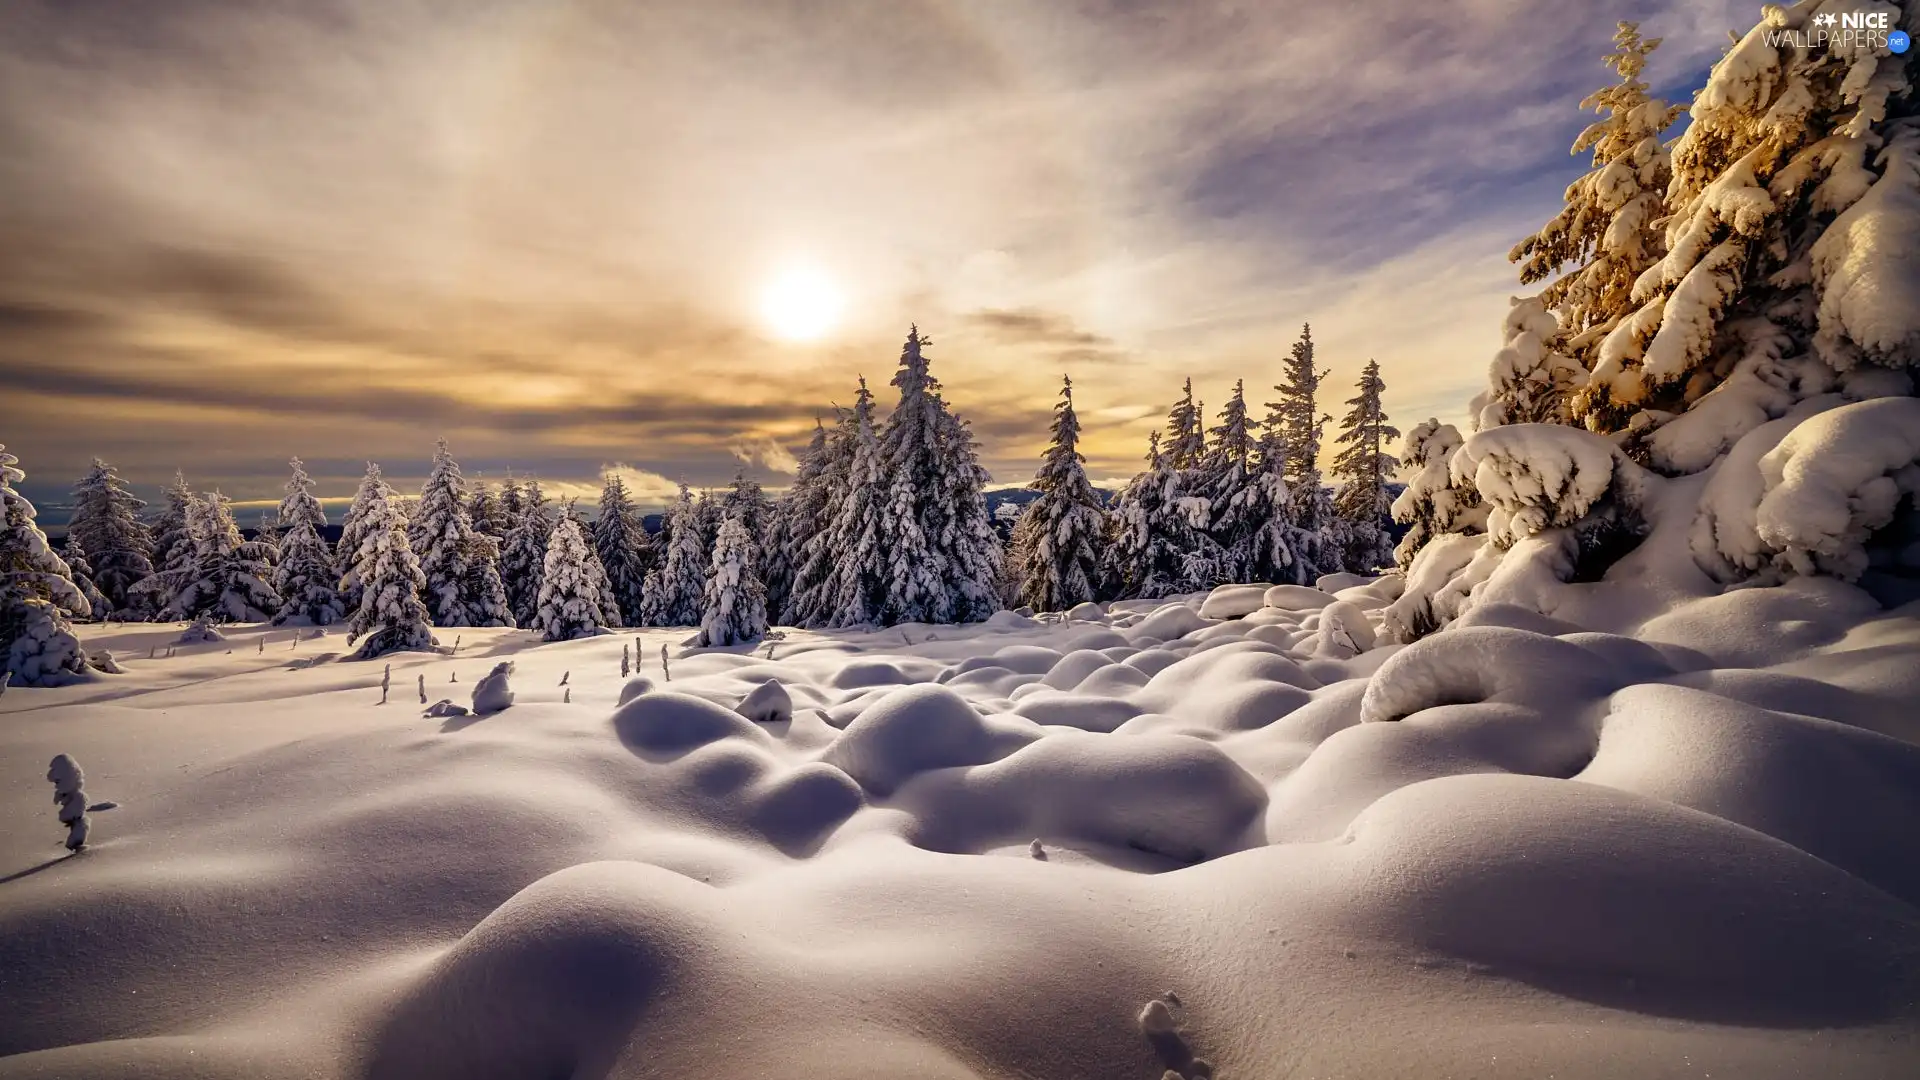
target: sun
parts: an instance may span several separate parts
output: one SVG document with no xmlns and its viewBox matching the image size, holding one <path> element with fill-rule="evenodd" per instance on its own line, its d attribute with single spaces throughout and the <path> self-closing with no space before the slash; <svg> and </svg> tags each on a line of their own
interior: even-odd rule
<svg viewBox="0 0 1920 1080">
<path fill-rule="evenodd" d="M 817 340 L 834 328 L 841 316 L 843 305 L 841 293 L 829 276 L 816 266 L 802 263 L 788 266 L 767 284 L 761 294 L 760 313 L 769 330 L 780 339 L 798 342 Z"/>
</svg>

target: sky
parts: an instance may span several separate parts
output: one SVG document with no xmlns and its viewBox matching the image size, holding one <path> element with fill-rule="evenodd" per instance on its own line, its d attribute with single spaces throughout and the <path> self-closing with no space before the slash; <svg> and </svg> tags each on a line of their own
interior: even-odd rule
<svg viewBox="0 0 1920 1080">
<path fill-rule="evenodd" d="M 1381 362 L 1389 414 L 1404 430 L 1428 416 L 1462 420 L 1520 286 L 1505 252 L 1552 214 L 1585 160 L 1568 154 L 1619 18 L 1665 39 L 1646 77 L 1681 102 L 1759 5 L 1728 0 L 1468 0 L 1323 3 L 1102 0 L 6 0 L 0 21 L 0 431 L 46 518 L 96 455 L 150 495 L 174 470 L 243 504 L 278 498 L 290 455 L 304 457 L 326 496 L 345 498 L 370 459 L 401 487 L 423 478 L 436 436 L 447 438 L 469 477 L 537 476 L 560 494 L 590 498 L 613 469 L 655 504 L 679 483 L 722 485 L 739 469 L 777 489 L 816 421 L 867 377 L 884 405 L 907 326 L 918 323 L 950 403 L 972 423 L 997 484 L 1023 483 L 1037 466 L 1062 375 L 1072 375 L 1090 475 L 1114 483 L 1133 473 L 1185 377 L 1213 414 L 1239 378 L 1262 403 L 1302 325 L 1311 323 L 1335 415 L 1367 360 Z"/>
</svg>

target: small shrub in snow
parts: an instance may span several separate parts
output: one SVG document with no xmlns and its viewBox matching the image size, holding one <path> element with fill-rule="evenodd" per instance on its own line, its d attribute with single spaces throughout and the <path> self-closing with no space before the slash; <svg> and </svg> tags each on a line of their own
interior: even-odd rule
<svg viewBox="0 0 1920 1080">
<path fill-rule="evenodd" d="M 52 758 L 46 778 L 54 784 L 54 801 L 59 807 L 58 815 L 60 822 L 69 828 L 65 846 L 71 851 L 77 851 L 85 846 L 90 832 L 90 821 L 87 814 L 87 797 L 83 789 L 84 776 L 80 767 L 72 757 L 64 753 Z"/>
<path fill-rule="evenodd" d="M 514 694 L 508 682 L 515 666 L 512 661 L 501 661 L 475 684 L 471 699 L 474 713 L 484 715 L 504 710 L 514 703 Z"/>
</svg>

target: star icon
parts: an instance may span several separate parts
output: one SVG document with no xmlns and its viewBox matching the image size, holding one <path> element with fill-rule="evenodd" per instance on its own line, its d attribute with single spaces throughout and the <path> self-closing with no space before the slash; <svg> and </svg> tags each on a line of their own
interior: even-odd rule
<svg viewBox="0 0 1920 1080">
<path fill-rule="evenodd" d="M 1835 24 L 1837 20 L 1833 14 L 1829 13 L 1821 13 L 1814 16 L 1813 21 L 1815 25 L 1822 26 L 1831 26 Z"/>
</svg>

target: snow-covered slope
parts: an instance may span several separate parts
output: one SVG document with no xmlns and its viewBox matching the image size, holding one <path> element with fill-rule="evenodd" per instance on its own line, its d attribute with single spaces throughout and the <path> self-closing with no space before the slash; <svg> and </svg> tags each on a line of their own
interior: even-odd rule
<svg viewBox="0 0 1920 1080">
<path fill-rule="evenodd" d="M 680 655 L 681 630 L 540 645 L 527 631 L 465 629 L 459 656 L 396 655 L 387 705 L 379 705 L 382 665 L 320 659 L 347 651 L 339 634 L 243 627 L 165 658 L 178 627 L 84 627 L 89 649 L 113 649 L 128 675 L 0 697 L 0 1048 L 0 1077 L 659 1077 L 1008 1078 L 1594 1076 L 1895 1077 L 1920 1055 L 1920 609 L 1883 612 L 1853 587 L 1818 578 L 1675 604 L 1603 635 L 1495 603 L 1416 645 L 1365 647 L 1395 584 L 1346 581 L 1337 596 L 1297 586 L 1077 609 L 1067 618 L 790 636 L 767 647 Z M 81 762 L 96 812 L 90 848 L 69 860 L 43 774 L 57 752 Z M 490 716 L 422 719 L 417 690 L 465 704 L 476 680 L 510 656 L 515 705 Z M 618 677 L 626 644 L 636 644 L 645 686 Z"/>
</svg>

